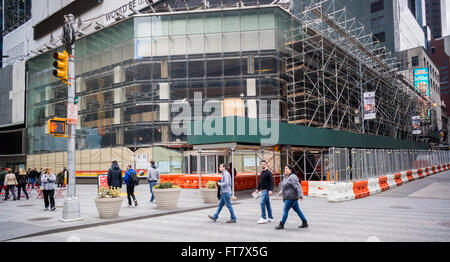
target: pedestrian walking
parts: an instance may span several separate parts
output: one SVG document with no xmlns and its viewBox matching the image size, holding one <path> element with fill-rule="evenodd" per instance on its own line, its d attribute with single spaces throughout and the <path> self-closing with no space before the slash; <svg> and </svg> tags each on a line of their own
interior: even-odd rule
<svg viewBox="0 0 450 262">
<path fill-rule="evenodd" d="M 272 172 L 268 169 L 266 160 L 263 160 L 260 162 L 261 166 L 261 175 L 257 190 L 253 193 L 255 194 L 261 191 L 262 195 L 260 203 L 261 209 L 261 218 L 256 222 L 259 224 L 263 224 L 274 221 L 273 218 L 271 205 L 270 201 L 270 197 L 273 193 L 273 176 Z M 266 215 L 266 208 L 267 212 L 268 218 Z"/>
<path fill-rule="evenodd" d="M 36 172 L 36 168 L 33 168 L 30 173 L 30 176 L 28 178 L 30 179 L 31 187 L 33 190 L 34 188 L 34 187 L 36 183 L 36 179 L 37 179 L 39 175 L 37 171 Z"/>
<path fill-rule="evenodd" d="M 112 165 L 108 172 L 108 179 L 107 177 L 109 187 L 120 188 L 122 188 L 123 180 L 122 171 L 120 167 L 119 166 L 117 161 L 113 161 L 112 164 Z"/>
<path fill-rule="evenodd" d="M 276 229 L 284 229 L 284 226 L 287 220 L 290 209 L 294 209 L 300 218 L 303 224 L 298 228 L 307 228 L 308 224 L 306 219 L 304 215 L 300 209 L 298 201 L 299 199 L 303 202 L 303 193 L 301 185 L 293 167 L 288 164 L 285 168 L 285 180 L 282 182 L 281 187 L 282 189 L 278 195 L 283 196 L 284 206 L 282 219 Z"/>
<path fill-rule="evenodd" d="M 4 199 L 5 201 L 9 199 L 9 193 L 11 192 L 14 201 L 16 200 L 15 191 L 14 192 L 15 185 L 19 184 L 18 183 L 15 175 L 11 169 L 8 169 L 8 173 L 5 177 L 4 182 L 5 187 L 6 185 L 5 199 Z"/>
<path fill-rule="evenodd" d="M 218 208 L 216 212 L 213 216 L 209 215 L 208 216 L 209 218 L 215 222 L 216 222 L 222 209 L 224 205 L 226 205 L 230 213 L 231 217 L 232 218 L 226 222 L 229 223 L 236 223 L 237 221 L 231 202 L 231 193 L 232 195 L 231 187 L 232 183 L 231 178 L 231 176 L 227 170 L 226 165 L 224 164 L 220 164 L 219 169 L 222 174 L 222 180 L 218 183 L 220 187 L 221 195 Z"/>
<path fill-rule="evenodd" d="M 64 169 L 61 169 L 61 170 L 57 175 L 56 183 L 58 188 L 64 187 L 62 186 L 65 184 L 64 177 Z"/>
<path fill-rule="evenodd" d="M 46 211 L 49 210 L 49 204 L 50 206 L 50 211 L 54 211 L 56 210 L 54 197 L 56 186 L 55 184 L 56 180 L 56 176 L 51 172 L 54 171 L 50 168 L 46 168 L 45 170 L 44 168 L 44 174 L 40 177 L 41 183 L 41 187 L 43 190 L 45 209 Z"/>
<path fill-rule="evenodd" d="M 135 170 L 133 170 L 131 165 L 128 165 L 127 170 L 125 173 L 124 181 L 127 186 L 127 187 L 128 207 L 132 207 L 132 202 L 131 198 L 133 198 L 133 199 L 135 206 L 139 206 L 138 205 L 136 198 L 134 194 L 135 186 L 139 183 L 139 179 Z"/>
<path fill-rule="evenodd" d="M 1 193 L 4 187 L 4 184 L 5 178 L 7 174 L 6 170 L 3 168 L 1 168 L 0 171 L 0 193 Z"/>
<path fill-rule="evenodd" d="M 20 168 L 19 175 L 17 176 L 18 188 L 18 193 L 17 200 L 20 200 L 21 196 L 21 191 L 22 189 L 26 196 L 27 201 L 30 198 L 26 189 L 27 182 L 28 180 L 28 176 L 25 170 L 25 169 Z"/>
<path fill-rule="evenodd" d="M 147 179 L 149 183 L 150 190 L 151 196 L 150 202 L 152 202 L 152 204 L 155 200 L 155 197 L 153 191 L 153 187 L 159 183 L 160 177 L 160 173 L 158 169 L 155 164 L 155 161 L 150 161 L 151 166 L 148 168 L 147 173 Z"/>
</svg>

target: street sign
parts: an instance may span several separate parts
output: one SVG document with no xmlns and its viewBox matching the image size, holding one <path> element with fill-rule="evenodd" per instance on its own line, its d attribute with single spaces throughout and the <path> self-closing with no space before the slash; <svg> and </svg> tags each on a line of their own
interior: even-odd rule
<svg viewBox="0 0 450 262">
<path fill-rule="evenodd" d="M 67 119 L 57 118 L 53 118 L 48 121 L 48 134 L 52 135 L 56 137 L 68 137 L 67 134 Z"/>
<path fill-rule="evenodd" d="M 68 103 L 67 116 L 68 124 L 71 125 L 76 125 L 78 121 L 78 108 L 76 104 L 74 104 Z"/>
</svg>

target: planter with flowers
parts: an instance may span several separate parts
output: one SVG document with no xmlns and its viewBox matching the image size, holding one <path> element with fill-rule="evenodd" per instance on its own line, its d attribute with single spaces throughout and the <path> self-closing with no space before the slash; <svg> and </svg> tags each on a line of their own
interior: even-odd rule
<svg viewBox="0 0 450 262">
<path fill-rule="evenodd" d="M 98 197 L 95 200 L 96 205 L 100 218 L 108 219 L 115 218 L 119 216 L 119 212 L 124 198 L 120 196 L 120 188 L 113 188 L 109 189 L 108 187 L 103 187 L 99 189 Z"/>
<path fill-rule="evenodd" d="M 218 191 L 217 182 L 215 181 L 208 181 L 206 185 L 206 188 L 202 189 L 201 194 L 203 198 L 205 203 L 213 204 L 217 204 L 218 202 Z"/>
<path fill-rule="evenodd" d="M 173 209 L 177 208 L 179 198 L 181 190 L 181 187 L 175 185 L 169 182 L 165 182 L 167 183 L 161 183 L 155 186 L 153 192 L 154 193 L 157 206 L 158 209 Z"/>
</svg>

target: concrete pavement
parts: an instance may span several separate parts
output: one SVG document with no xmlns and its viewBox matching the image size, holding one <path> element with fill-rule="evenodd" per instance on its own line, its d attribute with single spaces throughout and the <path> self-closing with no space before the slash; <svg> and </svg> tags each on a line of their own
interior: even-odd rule
<svg viewBox="0 0 450 262">
<path fill-rule="evenodd" d="M 92 242 L 101 241 L 112 242 L 119 241 L 132 242 L 136 241 L 225 242 L 319 242 L 327 241 L 335 242 L 354 242 L 377 241 L 396 242 L 400 241 L 413 242 L 450 241 L 450 179 L 450 171 L 419 180 L 371 197 L 340 203 L 329 203 L 326 199 L 308 197 L 301 203 L 301 207 L 311 226 L 305 230 L 297 229 L 301 222 L 297 215 L 291 211 L 285 230 L 277 232 L 274 228 L 282 216 L 282 201 L 278 198 L 271 199 L 276 223 L 261 225 L 256 224 L 260 214 L 259 202 L 249 198 L 249 191 L 242 194 L 234 207 L 238 220 L 238 224 L 225 224 L 229 216 L 228 210 L 224 208 L 218 221 L 214 223 L 207 218 L 207 214 L 213 214 L 216 208 L 214 204 L 211 208 L 201 203 L 201 198 L 194 190 L 183 190 L 180 206 L 204 208 L 206 209 L 135 220 L 131 217 L 143 214 L 156 214 L 160 212 L 144 201 L 148 198 L 147 188 L 139 188 L 138 202 L 144 203 L 137 208 L 129 209 L 124 205 L 121 211 L 121 219 L 130 217 L 131 221 L 66 231 L 14 240 L 20 242 L 56 241 L 60 242 L 73 241 Z M 28 222 L 29 217 L 44 217 L 49 215 L 36 206 L 23 208 L 12 206 L 16 203 L 9 202 L 1 206 L 0 230 L 9 232 L 13 227 L 25 234 L 36 227 L 35 231 L 63 226 L 56 217 L 46 221 Z M 93 199 L 95 195 L 95 189 L 93 194 L 87 194 L 81 201 L 84 220 L 81 224 L 89 222 L 98 223 L 102 221 L 97 216 Z M 1 234 L 3 240 L 20 234 Z M 93 191 L 80 185 L 79 191 L 82 196 L 84 191 Z M 6 218 L 3 214 L 7 209 L 9 213 Z M 21 217 L 26 214 L 26 218 Z"/>
</svg>

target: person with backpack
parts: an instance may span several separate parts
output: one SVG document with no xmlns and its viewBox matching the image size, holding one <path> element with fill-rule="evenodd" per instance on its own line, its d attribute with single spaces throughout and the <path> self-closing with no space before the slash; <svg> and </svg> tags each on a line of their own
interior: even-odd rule
<svg viewBox="0 0 450 262">
<path fill-rule="evenodd" d="M 299 200 L 303 201 L 303 191 L 301 185 L 293 167 L 290 165 L 285 166 L 285 175 L 286 179 L 282 182 L 281 186 L 281 190 L 279 194 L 283 196 L 284 206 L 282 219 L 279 224 L 276 228 L 277 230 L 284 229 L 284 226 L 287 220 L 290 209 L 294 209 L 302 221 L 302 225 L 298 228 L 308 228 L 308 223 L 305 217 L 299 207 L 298 199 Z"/>
<path fill-rule="evenodd" d="M 155 164 L 155 161 L 150 161 L 151 165 L 149 169 L 147 171 L 147 179 L 149 183 L 151 196 L 150 202 L 154 203 L 155 199 L 153 191 L 153 187 L 158 183 L 160 178 L 160 174 L 158 169 Z"/>
<path fill-rule="evenodd" d="M 138 206 L 138 204 L 135 196 L 134 193 L 135 186 L 139 184 L 139 179 L 135 170 L 133 170 L 131 165 L 128 165 L 127 172 L 126 170 L 124 180 L 127 187 L 128 207 L 132 207 L 132 203 L 131 198 L 133 198 L 135 206 Z"/>
</svg>

